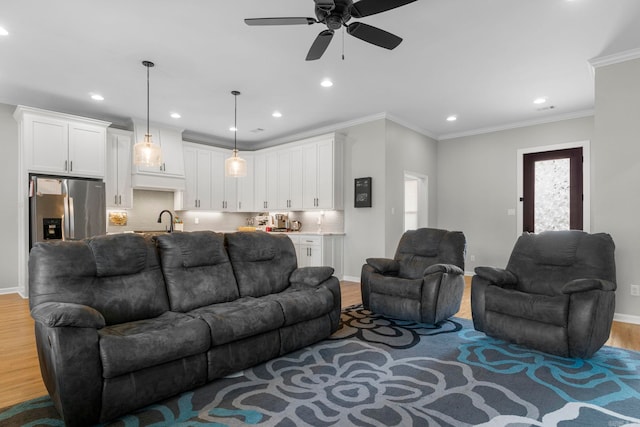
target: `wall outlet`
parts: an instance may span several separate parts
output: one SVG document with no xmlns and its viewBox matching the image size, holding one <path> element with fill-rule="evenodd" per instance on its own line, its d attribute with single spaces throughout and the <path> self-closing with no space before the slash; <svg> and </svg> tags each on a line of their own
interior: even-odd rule
<svg viewBox="0 0 640 427">
<path fill-rule="evenodd" d="M 634 284 L 630 285 L 630 292 L 632 296 L 640 296 L 640 285 L 632 285 Z"/>
<path fill-rule="evenodd" d="M 199 224 L 199 218 L 197 217 L 196 216 L 194 220 L 195 224 Z"/>
<path fill-rule="evenodd" d="M 475 261 L 475 255 L 470 255 L 470 260 L 471 262 Z"/>
</svg>

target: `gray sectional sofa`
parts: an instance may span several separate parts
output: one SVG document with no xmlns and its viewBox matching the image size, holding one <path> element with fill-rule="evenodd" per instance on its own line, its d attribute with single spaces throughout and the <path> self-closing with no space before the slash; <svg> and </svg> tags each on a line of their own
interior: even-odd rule
<svg viewBox="0 0 640 427">
<path fill-rule="evenodd" d="M 29 263 L 31 315 L 35 320 L 37 348 L 44 382 L 55 405 L 68 426 L 88 425 L 109 420 L 154 402 L 324 339 L 338 329 L 341 304 L 339 282 L 330 267 L 312 267 L 298 268 L 293 244 L 287 236 L 259 232 L 222 234 L 211 232 L 194 232 L 157 235 L 124 234 L 96 237 L 82 241 L 37 244 L 31 251 Z"/>
</svg>

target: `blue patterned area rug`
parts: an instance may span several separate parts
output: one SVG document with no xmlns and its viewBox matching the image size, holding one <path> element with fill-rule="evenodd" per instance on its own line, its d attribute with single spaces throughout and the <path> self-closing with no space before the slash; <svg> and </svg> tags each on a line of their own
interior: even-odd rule
<svg viewBox="0 0 640 427">
<path fill-rule="evenodd" d="M 356 306 L 343 311 L 343 327 L 328 340 L 245 371 L 241 375 L 222 379 L 116 420 L 106 425 L 127 427 L 150 426 L 234 426 L 251 425 L 289 427 L 300 426 L 545 426 L 594 426 L 615 427 L 640 425 L 640 353 L 605 346 L 588 361 L 555 357 L 490 338 L 474 330 L 470 321 L 454 318 L 436 326 L 386 319 Z M 0 426 L 63 426 L 47 396 L 0 411 Z"/>
</svg>

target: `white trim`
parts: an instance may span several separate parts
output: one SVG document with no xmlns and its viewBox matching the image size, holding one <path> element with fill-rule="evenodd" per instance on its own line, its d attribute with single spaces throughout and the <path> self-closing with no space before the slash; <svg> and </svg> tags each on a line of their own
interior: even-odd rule
<svg viewBox="0 0 640 427">
<path fill-rule="evenodd" d="M 520 201 L 523 196 L 523 158 L 524 154 L 574 148 L 582 148 L 583 156 L 583 230 L 587 232 L 591 231 L 590 210 L 591 205 L 590 198 L 590 184 L 591 180 L 590 173 L 590 141 L 587 140 L 574 142 L 526 148 L 517 150 L 517 171 L 516 184 L 517 186 L 516 193 L 517 213 L 516 238 L 522 234 L 523 224 L 523 202 Z"/>
<path fill-rule="evenodd" d="M 567 120 L 593 116 L 595 111 L 591 109 L 589 110 L 579 111 L 575 112 L 550 116 L 543 118 L 505 124 L 492 127 L 483 128 L 472 130 L 440 135 L 437 139 L 440 141 L 462 137 L 479 135 L 507 130 L 515 129 L 542 124 L 557 122 Z"/>
<path fill-rule="evenodd" d="M 389 114 L 385 114 L 386 118 L 387 119 L 416 132 L 428 137 L 437 141 L 438 140 L 438 136 L 427 130 L 411 124 L 395 116 Z"/>
<path fill-rule="evenodd" d="M 597 57 L 592 59 L 588 61 L 591 66 L 595 69 L 602 67 L 624 62 L 640 58 L 640 48 L 636 48 L 609 55 Z"/>
<path fill-rule="evenodd" d="M 13 287 L 5 288 L 0 288 L 0 295 L 13 294 L 17 293 L 18 294 L 22 296 L 22 298 L 26 298 L 23 293 L 21 289 L 17 286 Z"/>
<path fill-rule="evenodd" d="M 360 282 L 360 277 L 354 276 L 348 276 L 344 275 L 342 280 L 344 281 L 355 282 Z"/>
<path fill-rule="evenodd" d="M 634 324 L 640 325 L 640 316 L 630 315 L 618 313 L 613 314 L 615 315 L 613 320 L 618 322 Z"/>
</svg>

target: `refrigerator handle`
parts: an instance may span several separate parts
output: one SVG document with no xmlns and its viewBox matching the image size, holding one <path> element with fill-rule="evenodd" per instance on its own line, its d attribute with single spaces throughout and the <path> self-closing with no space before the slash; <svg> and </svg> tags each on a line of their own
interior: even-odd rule
<svg viewBox="0 0 640 427">
<path fill-rule="evenodd" d="M 74 225 L 75 221 L 74 219 L 73 198 L 69 194 L 69 188 L 67 180 L 62 180 L 63 191 L 64 195 L 64 239 L 75 239 L 75 229 Z"/>
</svg>

